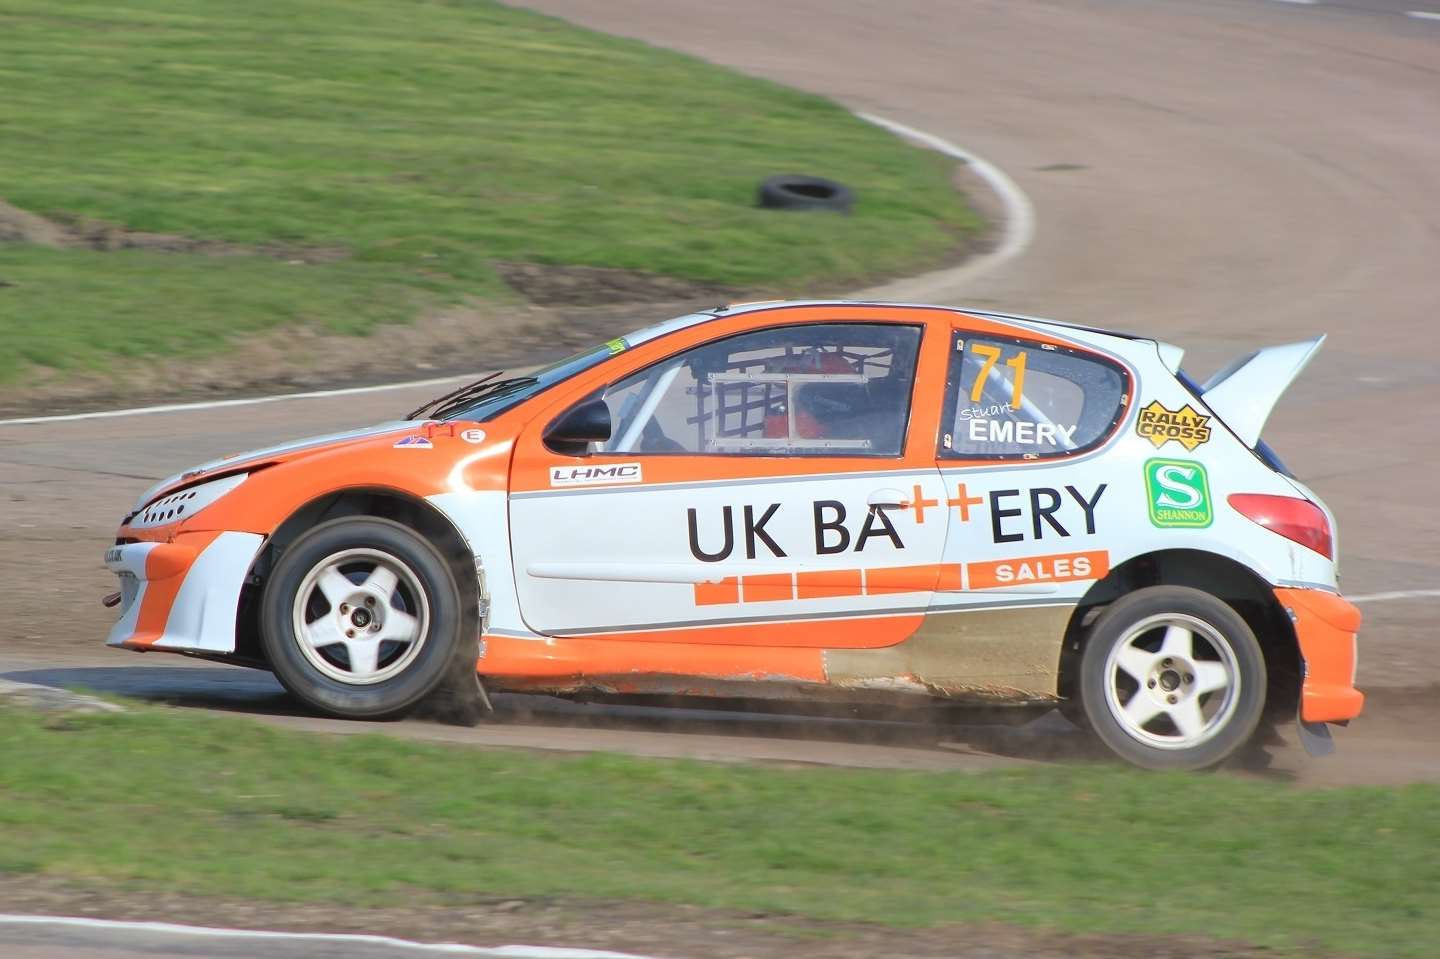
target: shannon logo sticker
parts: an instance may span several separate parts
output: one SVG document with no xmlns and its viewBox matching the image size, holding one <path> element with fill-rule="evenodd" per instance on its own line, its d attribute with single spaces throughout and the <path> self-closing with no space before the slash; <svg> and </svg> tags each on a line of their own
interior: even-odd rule
<svg viewBox="0 0 1440 959">
<path fill-rule="evenodd" d="M 551 467 L 549 473 L 551 487 L 580 486 L 621 485 L 642 482 L 642 470 L 640 462 L 617 464 L 568 467 Z"/>
<path fill-rule="evenodd" d="M 1157 450 L 1173 440 L 1189 451 L 1193 451 L 1199 446 L 1209 441 L 1212 429 L 1207 425 L 1211 416 L 1199 414 L 1188 403 L 1177 410 L 1169 410 L 1157 400 L 1140 409 L 1136 428 L 1139 435 L 1148 438 Z"/>
<path fill-rule="evenodd" d="M 419 435 L 412 435 L 401 438 L 392 445 L 396 448 L 413 448 L 428 449 L 433 448 L 433 443 L 429 438 Z"/>
<path fill-rule="evenodd" d="M 1144 467 L 1149 514 L 1152 524 L 1157 527 L 1205 528 L 1213 522 L 1213 512 L 1206 471 L 1201 464 L 1187 461 L 1159 459 L 1150 459 Z"/>
</svg>

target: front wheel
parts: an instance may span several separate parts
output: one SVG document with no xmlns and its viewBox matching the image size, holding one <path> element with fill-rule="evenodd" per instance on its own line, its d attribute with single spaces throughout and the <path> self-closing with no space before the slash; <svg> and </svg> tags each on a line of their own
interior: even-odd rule
<svg viewBox="0 0 1440 959">
<path fill-rule="evenodd" d="M 1263 653 L 1251 629 L 1232 607 L 1208 593 L 1193 588 L 1164 586 L 1142 589 L 1111 604 L 1092 627 L 1080 663 L 1080 704 L 1091 729 L 1108 748 L 1128 762 L 1151 769 L 1202 769 L 1221 763 L 1250 739 L 1263 713 L 1267 682 Z"/>
<path fill-rule="evenodd" d="M 464 629 L 460 594 L 446 561 L 426 539 L 407 527 L 384 518 L 342 518 L 316 526 L 297 539 L 280 557 L 265 588 L 261 612 L 262 641 L 272 670 L 290 692 L 313 707 L 341 717 L 357 719 L 388 717 L 406 712 L 441 683 L 452 660 L 463 653 Z"/>
</svg>

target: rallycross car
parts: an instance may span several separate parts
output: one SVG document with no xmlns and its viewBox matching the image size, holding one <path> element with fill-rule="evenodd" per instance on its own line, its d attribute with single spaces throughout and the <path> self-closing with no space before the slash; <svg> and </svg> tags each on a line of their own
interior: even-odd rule
<svg viewBox="0 0 1440 959">
<path fill-rule="evenodd" d="M 875 303 L 749 303 L 665 321 L 524 376 L 488 376 L 395 422 L 220 459 L 166 480 L 141 497 L 105 558 L 122 585 L 110 644 L 264 666 L 312 708 L 353 718 L 403 713 L 459 669 L 474 688 L 588 697 L 636 694 L 876 703 L 947 702 L 1061 709 L 1123 758 L 1146 767 L 1195 768 L 1215 765 L 1252 738 L 1261 723 L 1296 715 L 1310 743 L 1359 714 L 1364 698 L 1354 687 L 1358 611 L 1337 594 L 1334 518 L 1259 439 L 1268 412 L 1324 339 L 1260 350 L 1198 386 L 1180 369 L 1181 349 L 1151 339 L 986 312 Z"/>
</svg>

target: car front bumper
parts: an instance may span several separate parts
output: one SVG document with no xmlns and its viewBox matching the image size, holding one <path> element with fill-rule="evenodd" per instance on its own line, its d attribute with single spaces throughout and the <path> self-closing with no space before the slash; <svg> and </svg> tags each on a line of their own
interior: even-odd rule
<svg viewBox="0 0 1440 959">
<path fill-rule="evenodd" d="M 106 644 L 136 650 L 164 649 L 174 651 L 234 652 L 236 644 L 236 622 L 240 593 L 251 566 L 265 539 L 255 533 L 210 531 L 181 533 L 168 542 L 135 542 L 113 546 L 105 553 L 105 565 L 120 578 L 120 618 L 110 632 Z"/>
</svg>

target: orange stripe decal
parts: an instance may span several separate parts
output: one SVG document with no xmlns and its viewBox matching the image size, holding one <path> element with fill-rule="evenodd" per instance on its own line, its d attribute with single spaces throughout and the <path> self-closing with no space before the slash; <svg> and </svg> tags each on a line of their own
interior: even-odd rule
<svg viewBox="0 0 1440 959">
<path fill-rule="evenodd" d="M 865 591 L 867 595 L 876 595 L 932 591 L 942 574 L 943 566 L 934 564 L 922 565 L 872 568 L 865 571 Z M 958 565 L 955 565 L 958 579 Z"/>
<path fill-rule="evenodd" d="M 797 574 L 797 599 L 809 599 L 861 595 L 861 572 L 858 568 L 847 570 L 827 570 L 803 571 Z"/>
<path fill-rule="evenodd" d="M 695 605 L 702 606 L 765 602 L 785 602 L 807 599 L 819 599 L 865 595 L 874 596 L 893 594 L 932 592 L 937 589 L 955 591 L 961 588 L 961 564 L 923 564 L 917 565 L 865 569 L 862 582 L 859 570 L 811 570 L 797 573 L 770 573 L 727 578 L 714 583 L 703 583 L 694 585 Z"/>
<path fill-rule="evenodd" d="M 737 604 L 739 600 L 739 579 L 735 577 L 728 577 L 717 582 L 711 583 L 698 583 L 694 585 L 694 600 L 696 606 Z"/>
<path fill-rule="evenodd" d="M 794 580 L 792 574 L 786 573 L 746 576 L 742 578 L 743 603 L 762 602 L 787 601 L 793 600 L 795 595 Z"/>
<path fill-rule="evenodd" d="M 939 591 L 988 590 L 1031 584 L 1082 581 L 1102 578 L 1109 573 L 1109 551 L 1094 551 L 1041 555 L 968 564 L 968 586 L 964 583 L 961 564 L 930 564 L 872 568 L 862 571 L 857 569 L 801 571 L 797 573 L 773 573 L 727 578 L 716 583 L 695 584 L 695 605 L 702 606 L 882 595 Z"/>
</svg>

